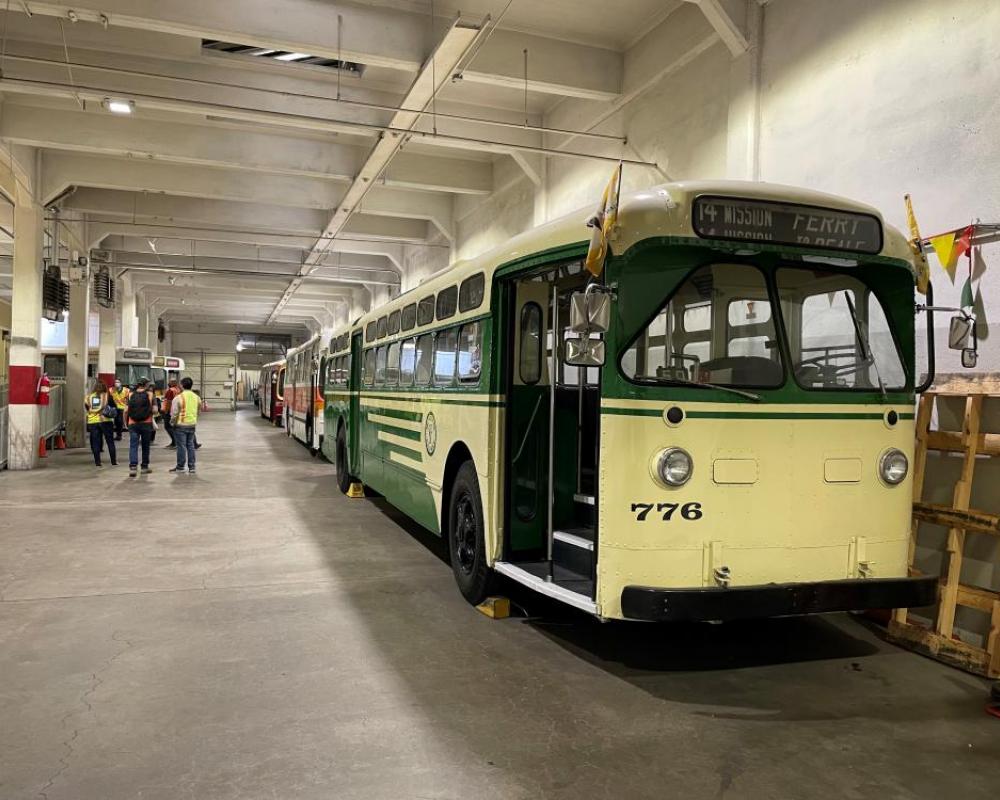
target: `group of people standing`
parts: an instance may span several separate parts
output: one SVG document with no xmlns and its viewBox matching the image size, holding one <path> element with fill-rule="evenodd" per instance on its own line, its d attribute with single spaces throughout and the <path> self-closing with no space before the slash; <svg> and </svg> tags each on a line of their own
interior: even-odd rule
<svg viewBox="0 0 1000 800">
<path fill-rule="evenodd" d="M 123 386 L 121 380 L 116 380 L 112 389 L 99 378 L 85 400 L 87 428 L 95 465 L 102 468 L 102 456 L 106 445 L 111 466 L 118 466 L 116 441 L 121 441 L 124 429 L 129 432 L 129 477 L 136 477 L 139 471 L 150 474 L 150 449 L 158 427 L 157 420 L 162 423 L 171 441 L 166 447 L 177 451 L 176 465 L 169 473 L 196 473 L 196 450 L 202 446 L 197 442 L 196 427 L 202 400 L 194 391 L 191 378 L 185 377 L 179 382 L 171 378 L 162 398 L 156 396 L 155 386 L 145 378 L 139 379 L 134 388 Z"/>
</svg>

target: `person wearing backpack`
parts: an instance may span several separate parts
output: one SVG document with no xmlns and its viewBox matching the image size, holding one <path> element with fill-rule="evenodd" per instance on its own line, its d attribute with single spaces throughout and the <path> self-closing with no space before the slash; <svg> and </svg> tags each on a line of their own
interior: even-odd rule
<svg viewBox="0 0 1000 800">
<path fill-rule="evenodd" d="M 171 402 L 171 419 L 175 440 L 177 444 L 177 465 L 169 471 L 175 474 L 184 472 L 186 468 L 190 475 L 196 472 L 196 427 L 201 404 L 201 398 L 192 391 L 193 381 L 188 376 L 181 380 L 182 392 Z"/>
<path fill-rule="evenodd" d="M 145 475 L 152 471 L 149 466 L 150 444 L 154 429 L 154 407 L 153 392 L 149 389 L 148 380 L 142 377 L 137 383 L 135 391 L 130 394 L 126 411 L 126 425 L 130 433 L 129 458 L 129 477 L 135 477 L 139 466 Z M 141 445 L 141 466 L 138 460 Z"/>
<path fill-rule="evenodd" d="M 111 466 L 117 466 L 117 456 L 114 435 L 114 417 L 117 410 L 109 395 L 108 388 L 103 381 L 97 380 L 92 390 L 87 396 L 85 402 L 86 421 L 90 444 L 96 467 L 103 467 L 101 456 L 104 441 L 107 443 Z"/>
</svg>

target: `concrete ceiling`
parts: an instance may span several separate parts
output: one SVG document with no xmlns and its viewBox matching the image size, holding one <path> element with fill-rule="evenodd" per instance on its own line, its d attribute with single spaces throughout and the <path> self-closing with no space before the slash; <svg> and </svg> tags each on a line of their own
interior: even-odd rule
<svg viewBox="0 0 1000 800">
<path fill-rule="evenodd" d="M 525 169 L 552 140 L 535 127 L 567 97 L 605 107 L 623 96 L 627 48 L 684 3 L 679 0 L 620 0 L 609 13 L 606 0 L 471 0 L 459 3 L 436 2 L 432 21 L 429 0 L 371 0 L 361 3 L 290 0 L 93 0 L 84 9 L 66 2 L 12 2 L 6 13 L 0 139 L 41 150 L 41 196 L 62 218 L 85 221 L 87 242 L 107 262 L 129 271 L 133 286 L 160 318 L 327 327 L 405 283 L 408 258 L 419 247 L 447 251 L 453 243 L 456 198 L 492 193 L 498 162 L 511 159 Z M 360 72 L 205 49 L 203 39 L 358 63 Z M 621 144 L 587 140 L 587 153 L 617 157 Z M 105 99 L 122 98 L 135 103 L 130 116 L 110 114 Z"/>
</svg>

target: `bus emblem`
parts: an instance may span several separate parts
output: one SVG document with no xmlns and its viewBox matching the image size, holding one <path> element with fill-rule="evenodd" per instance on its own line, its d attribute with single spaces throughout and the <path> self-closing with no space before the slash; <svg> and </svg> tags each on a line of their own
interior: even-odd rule
<svg viewBox="0 0 1000 800">
<path fill-rule="evenodd" d="M 437 429 L 435 417 L 433 413 L 428 413 L 425 419 L 424 434 L 424 442 L 426 451 L 429 456 L 433 455 L 435 451 L 437 442 Z"/>
</svg>

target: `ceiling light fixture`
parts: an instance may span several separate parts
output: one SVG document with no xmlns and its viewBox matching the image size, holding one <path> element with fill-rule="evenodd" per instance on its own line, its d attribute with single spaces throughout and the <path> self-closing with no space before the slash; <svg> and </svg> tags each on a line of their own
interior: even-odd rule
<svg viewBox="0 0 1000 800">
<path fill-rule="evenodd" d="M 292 61 L 314 57 L 309 54 L 294 52 L 292 53 L 286 53 L 278 56 L 274 56 L 274 60 L 285 61 Z"/>
<path fill-rule="evenodd" d="M 132 114 L 135 108 L 135 102 L 131 100 L 106 98 L 102 101 L 102 106 L 109 112 L 122 115 L 128 115 Z"/>
</svg>

